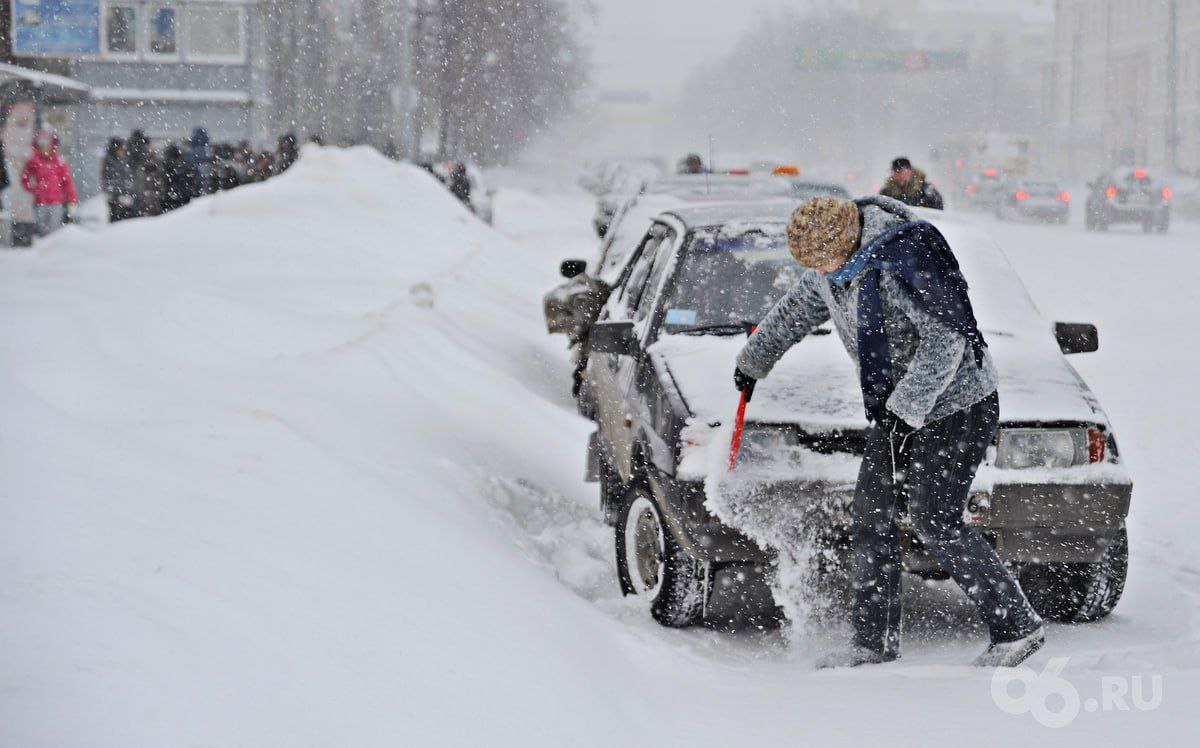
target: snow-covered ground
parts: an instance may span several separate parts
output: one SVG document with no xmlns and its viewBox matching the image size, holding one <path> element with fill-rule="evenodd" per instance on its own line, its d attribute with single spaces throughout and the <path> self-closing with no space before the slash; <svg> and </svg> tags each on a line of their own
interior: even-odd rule
<svg viewBox="0 0 1200 748">
<path fill-rule="evenodd" d="M 1200 513 L 1192 472 L 1200 413 L 1191 385 L 1200 275 L 1200 228 L 1179 224 L 1168 237 L 1003 224 L 993 227 L 1048 317 L 1100 324 L 1102 351 L 1075 360 L 1111 414 L 1136 483 L 1131 523 L 1132 569 L 1125 600 L 1111 619 L 1089 626 L 1055 626 L 1033 669 L 1068 656 L 1063 675 L 1084 700 L 1135 675 L 1162 677 L 1162 705 L 1151 711 L 1082 710 L 1068 727 L 1052 732 L 1029 714 L 1008 714 L 993 699 L 991 674 L 966 666 L 985 638 L 960 594 L 944 585 L 912 585 L 904 660 L 884 668 L 816 672 L 773 633 L 663 630 L 615 588 L 610 535 L 596 512 L 596 488 L 581 481 L 586 424 L 573 413 L 563 340 L 544 335 L 539 304 L 564 256 L 591 256 L 590 201 L 566 182 L 503 174 L 494 230 L 477 222 L 426 175 L 363 150 L 312 150 L 284 177 L 207 199 L 169 216 L 93 230 L 70 227 L 30 251 L 0 255 L 0 746 L 299 745 L 675 745 L 907 743 L 1147 743 L 1194 734 L 1200 684 L 1200 557 L 1190 531 Z"/>
</svg>

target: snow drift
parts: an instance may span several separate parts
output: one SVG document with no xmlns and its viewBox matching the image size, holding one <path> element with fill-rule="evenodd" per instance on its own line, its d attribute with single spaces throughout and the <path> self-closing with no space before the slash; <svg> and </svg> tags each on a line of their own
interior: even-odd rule
<svg viewBox="0 0 1200 748">
<path fill-rule="evenodd" d="M 307 150 L 297 167 L 275 180 L 207 198 L 165 217 L 122 223 L 97 233 L 70 227 L 28 252 L 0 256 L 0 639 L 0 744 L 21 746 L 248 745 L 512 745 L 822 743 L 892 739 L 916 714 L 985 743 L 1012 742 L 1037 725 L 993 706 L 989 674 L 944 662 L 968 662 L 983 640 L 967 606 L 943 588 L 917 586 L 904 663 L 863 673 L 814 673 L 768 634 L 663 630 L 615 590 L 608 532 L 595 512 L 595 489 L 580 482 L 587 425 L 572 412 L 563 342 L 544 336 L 538 303 L 565 252 L 559 240 L 516 244 L 478 222 L 423 171 L 394 164 L 368 150 Z M 1071 678 L 1089 685 L 1101 671 L 1178 667 L 1180 696 L 1195 682 L 1194 624 L 1141 627 L 1120 612 L 1102 627 L 1052 630 L 1049 654 L 1073 653 Z M 564 231 L 561 209 L 579 210 L 579 232 L 587 233 L 587 204 L 572 196 L 501 192 L 496 221 L 504 228 L 506 204 L 534 224 Z M 1178 730 L 1189 711 L 1152 723 L 1150 714 L 1082 715 L 1071 734 L 1081 742 L 1145 738 L 1148 723 Z M 1141 610 L 1178 607 L 1166 585 L 1143 599 Z M 1143 647 L 1147 634 L 1175 653 Z"/>
</svg>

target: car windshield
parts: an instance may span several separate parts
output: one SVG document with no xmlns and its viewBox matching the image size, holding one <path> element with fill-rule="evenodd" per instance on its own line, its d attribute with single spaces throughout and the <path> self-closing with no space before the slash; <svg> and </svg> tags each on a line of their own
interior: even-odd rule
<svg viewBox="0 0 1200 748">
<path fill-rule="evenodd" d="M 669 333 L 701 330 L 718 334 L 722 332 L 736 333 L 747 323 L 758 323 L 786 291 L 797 282 L 804 269 L 793 259 L 787 249 L 783 225 L 776 224 L 756 227 L 727 227 L 697 231 L 685 252 L 679 277 L 667 301 L 664 330 Z"/>
</svg>

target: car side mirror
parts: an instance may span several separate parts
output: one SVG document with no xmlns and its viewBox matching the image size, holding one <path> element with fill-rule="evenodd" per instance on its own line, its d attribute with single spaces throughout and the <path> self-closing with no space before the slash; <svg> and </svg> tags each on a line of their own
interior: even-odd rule
<svg viewBox="0 0 1200 748">
<path fill-rule="evenodd" d="M 1099 346 L 1098 330 L 1095 325 L 1088 323 L 1074 323 L 1056 322 L 1055 327 L 1055 336 L 1061 350 L 1065 354 L 1088 353 L 1097 351 Z"/>
<path fill-rule="evenodd" d="M 586 271 L 587 265 L 585 261 L 577 259 L 569 259 L 562 262 L 560 266 L 560 274 L 565 278 L 570 279 L 582 274 Z"/>
<path fill-rule="evenodd" d="M 589 337 L 589 351 L 596 353 L 604 353 L 620 355 L 633 355 L 635 348 L 635 340 L 632 321 L 600 321 L 592 325 Z"/>
</svg>

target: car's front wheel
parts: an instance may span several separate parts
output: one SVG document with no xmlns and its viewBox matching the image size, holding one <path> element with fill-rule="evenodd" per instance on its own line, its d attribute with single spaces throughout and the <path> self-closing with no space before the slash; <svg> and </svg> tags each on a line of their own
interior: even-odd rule
<svg viewBox="0 0 1200 748">
<path fill-rule="evenodd" d="M 644 598 L 654 619 L 665 626 L 686 627 L 698 622 L 702 616 L 708 586 L 706 582 L 707 567 L 678 545 L 664 523 L 660 509 L 646 488 L 639 486 L 631 489 L 622 507 L 615 530 L 615 552 L 619 578 L 623 593 Z"/>
<path fill-rule="evenodd" d="M 1126 528 L 1122 527 L 1113 537 L 1100 561 L 1096 563 L 1058 563 L 1029 565 L 1020 572 L 1020 583 L 1032 606 L 1044 618 L 1064 622 L 1089 622 L 1105 617 L 1113 611 L 1121 598 L 1126 580 L 1128 565 L 1128 540 Z"/>
</svg>

